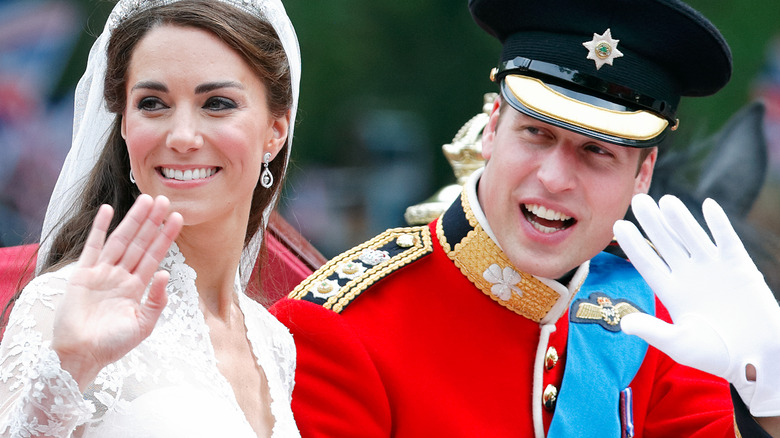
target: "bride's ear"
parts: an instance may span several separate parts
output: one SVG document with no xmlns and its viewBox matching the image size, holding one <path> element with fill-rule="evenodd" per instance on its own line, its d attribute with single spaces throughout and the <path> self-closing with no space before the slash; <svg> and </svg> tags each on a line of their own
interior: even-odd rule
<svg viewBox="0 0 780 438">
<path fill-rule="evenodd" d="M 270 127 L 271 135 L 265 150 L 271 153 L 274 158 L 278 153 L 285 143 L 287 139 L 289 131 L 290 115 L 290 111 L 287 111 L 283 117 L 272 118 Z"/>
</svg>

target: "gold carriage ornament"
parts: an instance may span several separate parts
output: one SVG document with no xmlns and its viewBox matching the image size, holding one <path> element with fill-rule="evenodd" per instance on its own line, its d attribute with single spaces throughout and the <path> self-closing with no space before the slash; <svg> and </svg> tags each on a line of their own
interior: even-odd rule
<svg viewBox="0 0 780 438">
<path fill-rule="evenodd" d="M 432 196 L 422 203 L 408 207 L 405 212 L 404 217 L 408 225 L 424 225 L 435 219 L 443 213 L 459 195 L 463 186 L 473 172 L 484 166 L 484 159 L 482 155 L 482 146 L 481 142 L 483 130 L 487 124 L 497 93 L 486 93 L 483 97 L 482 112 L 476 115 L 466 122 L 458 131 L 450 144 L 446 144 L 442 146 L 443 153 L 452 167 L 457 182 L 443 187 Z"/>
</svg>

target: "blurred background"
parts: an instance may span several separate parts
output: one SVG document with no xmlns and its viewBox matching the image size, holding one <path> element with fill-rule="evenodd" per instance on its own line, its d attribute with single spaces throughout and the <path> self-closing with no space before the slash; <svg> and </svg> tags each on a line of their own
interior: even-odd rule
<svg viewBox="0 0 780 438">
<path fill-rule="evenodd" d="M 284 0 L 299 35 L 303 61 L 302 89 L 291 170 L 280 206 L 280 212 L 329 258 L 389 227 L 404 226 L 404 211 L 455 179 L 441 149 L 467 120 L 481 111 L 483 93 L 497 91 L 487 75 L 498 59 L 500 44 L 477 27 L 469 17 L 465 0 Z M 61 164 L 70 145 L 73 89 L 85 66 L 88 49 L 101 30 L 113 3 L 94 0 L 0 0 L 0 247 L 38 241 L 44 211 Z M 689 0 L 691 5 L 700 10 L 718 26 L 732 47 L 735 68 L 732 82 L 716 96 L 684 100 L 679 113 L 681 127 L 672 147 L 682 147 L 717 131 L 733 113 L 759 97 L 767 104 L 765 131 L 770 149 L 768 181 L 749 219 L 756 225 L 780 234 L 780 29 L 780 1 L 741 0 Z"/>
</svg>

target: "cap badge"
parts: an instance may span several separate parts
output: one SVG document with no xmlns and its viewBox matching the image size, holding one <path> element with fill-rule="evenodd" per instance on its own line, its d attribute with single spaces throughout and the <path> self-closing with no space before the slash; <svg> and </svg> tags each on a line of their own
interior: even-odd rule
<svg viewBox="0 0 780 438">
<path fill-rule="evenodd" d="M 589 51 L 587 58 L 594 60 L 597 70 L 601 68 L 605 64 L 613 65 L 613 60 L 623 56 L 623 53 L 618 50 L 617 47 L 619 40 L 613 39 L 611 35 L 611 30 L 608 29 L 601 35 L 594 33 L 591 41 L 584 42 L 583 44 Z"/>
</svg>

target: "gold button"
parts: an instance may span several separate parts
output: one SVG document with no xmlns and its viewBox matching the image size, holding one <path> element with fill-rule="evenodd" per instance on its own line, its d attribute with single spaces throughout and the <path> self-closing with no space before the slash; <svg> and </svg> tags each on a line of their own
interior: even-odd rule
<svg viewBox="0 0 780 438">
<path fill-rule="evenodd" d="M 559 358 L 557 351 L 554 346 L 550 346 L 547 350 L 545 357 L 544 365 L 546 370 L 550 370 L 556 366 Z"/>
<path fill-rule="evenodd" d="M 553 411 L 556 404 L 558 391 L 556 387 L 552 384 L 548 384 L 543 393 L 543 404 L 545 408 L 549 411 Z"/>
</svg>

